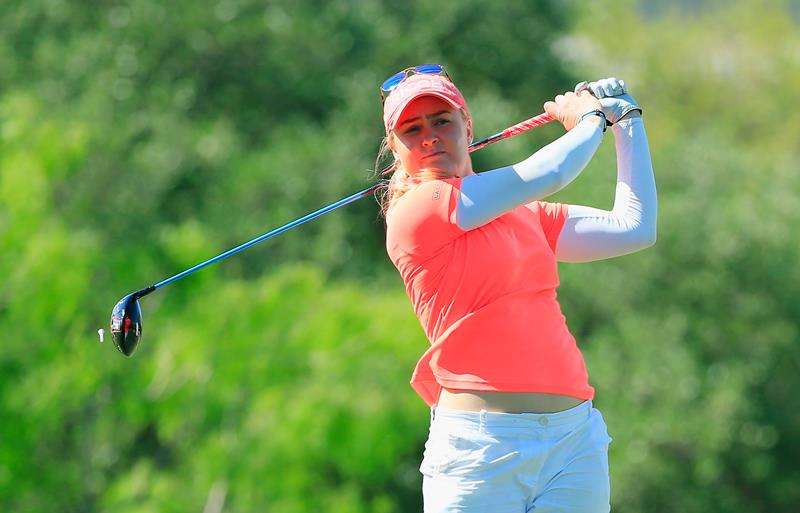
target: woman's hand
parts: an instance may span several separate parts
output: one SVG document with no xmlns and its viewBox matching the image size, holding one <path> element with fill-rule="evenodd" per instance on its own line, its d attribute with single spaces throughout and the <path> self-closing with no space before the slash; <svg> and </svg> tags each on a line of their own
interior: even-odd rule
<svg viewBox="0 0 800 513">
<path fill-rule="evenodd" d="M 602 106 L 602 110 L 608 121 L 612 125 L 616 123 L 627 116 L 629 117 L 641 115 L 642 110 L 631 96 L 627 94 L 625 82 L 614 77 L 611 77 L 592 82 L 582 82 L 576 85 L 575 92 L 579 94 L 584 91 L 589 91 L 597 98 Z"/>
<path fill-rule="evenodd" d="M 562 95 L 557 95 L 553 101 L 548 101 L 543 105 L 545 112 L 561 123 L 567 131 L 571 130 L 578 122 L 583 114 L 596 110 L 603 110 L 600 102 L 587 90 L 583 90 L 577 93 L 573 92 L 567 92 Z M 597 120 L 603 121 L 598 115 Z"/>
</svg>

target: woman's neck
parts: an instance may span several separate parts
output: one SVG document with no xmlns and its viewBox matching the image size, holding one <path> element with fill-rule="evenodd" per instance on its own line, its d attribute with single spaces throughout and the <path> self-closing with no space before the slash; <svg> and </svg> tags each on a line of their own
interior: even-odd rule
<svg viewBox="0 0 800 513">
<path fill-rule="evenodd" d="M 420 171 L 412 176 L 412 180 L 420 182 L 439 179 L 445 179 L 469 176 L 475 174 L 470 164 L 465 169 L 454 172 L 449 172 L 437 169 L 425 169 Z"/>
</svg>

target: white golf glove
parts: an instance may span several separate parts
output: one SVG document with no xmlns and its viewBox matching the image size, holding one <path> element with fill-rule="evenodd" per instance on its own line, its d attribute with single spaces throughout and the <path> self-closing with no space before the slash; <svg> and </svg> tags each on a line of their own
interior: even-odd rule
<svg viewBox="0 0 800 513">
<path fill-rule="evenodd" d="M 641 114 L 642 110 L 633 98 L 633 97 L 626 93 L 625 82 L 616 78 L 612 77 L 592 82 L 581 82 L 575 86 L 575 91 L 576 94 L 583 90 L 588 90 L 599 100 L 603 111 L 609 124 L 612 125 L 616 123 L 626 115 L 632 111 L 636 110 Z"/>
</svg>

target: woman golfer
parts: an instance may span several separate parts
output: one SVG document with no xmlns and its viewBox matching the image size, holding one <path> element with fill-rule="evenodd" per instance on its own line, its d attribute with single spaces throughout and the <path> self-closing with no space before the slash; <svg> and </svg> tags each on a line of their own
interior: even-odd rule
<svg viewBox="0 0 800 513">
<path fill-rule="evenodd" d="M 415 312 L 431 344 L 417 364 L 410 383 L 431 409 L 431 426 L 421 467 L 425 512 L 607 512 L 611 508 L 607 452 L 610 439 L 601 413 L 591 405 L 594 394 L 581 353 L 567 326 L 557 300 L 557 262 L 587 262 L 627 254 L 655 243 L 657 202 L 653 173 L 641 112 L 622 81 L 612 78 L 581 85 L 543 105 L 546 112 L 562 123 L 567 133 L 520 163 L 475 175 L 467 148 L 473 136 L 471 115 L 462 95 L 439 64 L 401 70 L 382 85 L 386 146 L 395 159 L 396 169 L 381 200 L 386 217 L 388 254 L 400 273 Z M 613 210 L 540 201 L 569 184 L 589 162 L 603 139 L 607 121 L 611 124 L 617 152 L 617 184 Z"/>
</svg>

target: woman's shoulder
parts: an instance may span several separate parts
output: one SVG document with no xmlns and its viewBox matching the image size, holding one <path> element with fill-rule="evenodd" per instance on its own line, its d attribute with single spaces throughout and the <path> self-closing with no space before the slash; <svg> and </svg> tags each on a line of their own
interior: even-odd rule
<svg viewBox="0 0 800 513">
<path fill-rule="evenodd" d="M 445 197 L 449 198 L 449 193 L 454 190 L 460 190 L 462 177 L 454 177 L 410 182 L 410 187 L 395 201 L 390 206 L 387 212 L 387 218 L 394 212 L 409 209 L 423 208 L 437 204 Z"/>
</svg>

